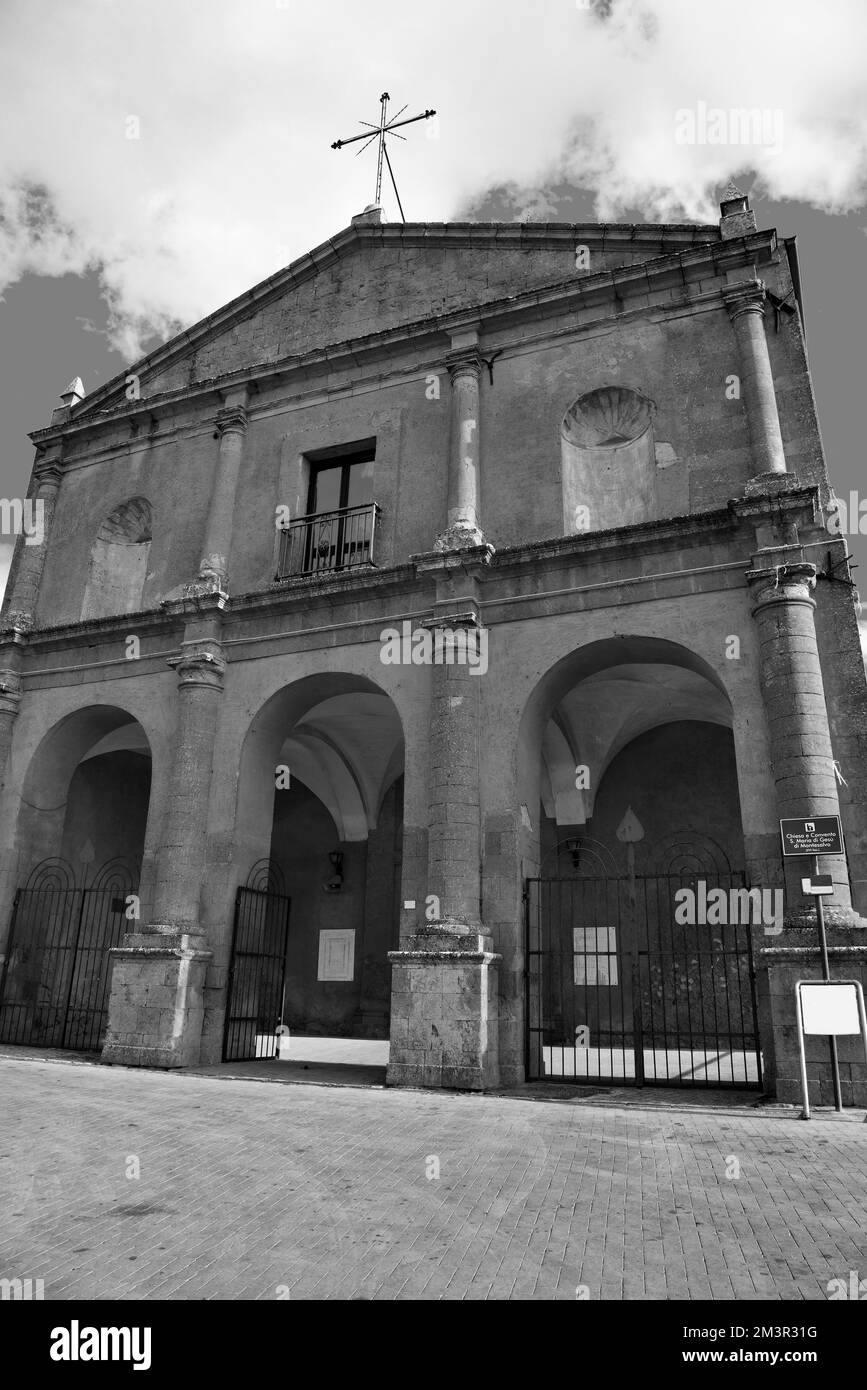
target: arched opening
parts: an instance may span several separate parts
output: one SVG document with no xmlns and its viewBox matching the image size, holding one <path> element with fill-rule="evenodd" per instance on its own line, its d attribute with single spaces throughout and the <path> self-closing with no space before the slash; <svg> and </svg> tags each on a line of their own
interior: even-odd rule
<svg viewBox="0 0 867 1390">
<path fill-rule="evenodd" d="M 143 728 L 127 711 L 113 706 L 91 706 L 66 716 L 45 735 L 32 758 L 24 780 L 16 837 L 19 878 L 0 983 L 0 1041 L 88 1051 L 100 1048 L 106 1027 L 111 965 L 110 951 L 140 919 L 139 881 L 150 800 L 151 750 Z"/>
<path fill-rule="evenodd" d="M 225 1061 L 269 1054 L 268 1032 L 278 1022 L 265 1016 L 277 996 L 274 979 L 279 972 L 279 1025 L 285 1030 L 278 1050 L 281 1060 L 318 1064 L 347 1061 L 386 1066 L 390 1008 L 390 971 L 387 955 L 398 943 L 402 851 L 404 739 L 399 715 L 391 699 L 367 678 L 333 674 L 307 677 L 275 693 L 252 722 L 242 752 L 237 814 L 243 853 L 257 867 L 238 897 L 225 1032 Z M 272 927 L 269 948 L 272 964 L 262 971 L 258 1005 L 239 995 L 238 947 L 247 913 L 263 907 L 263 892 L 273 900 L 272 913 L 282 912 L 278 899 L 288 903 L 285 954 Z M 259 896 L 245 904 L 255 879 Z"/>
<path fill-rule="evenodd" d="M 81 616 L 83 620 L 137 611 L 141 609 L 152 535 L 152 518 L 150 503 L 144 497 L 136 497 L 115 508 L 100 527 L 93 545 Z"/>
<path fill-rule="evenodd" d="M 718 677 L 700 658 L 671 642 L 632 637 L 608 639 L 572 653 L 544 676 L 525 710 L 519 753 L 521 792 L 529 824 L 524 833 L 525 863 L 529 863 L 529 958 L 531 1013 L 528 1024 L 530 1075 L 611 1083 L 755 1086 L 760 1082 L 752 960 L 753 927 L 763 928 L 762 902 L 747 893 L 744 844 L 730 701 Z"/>
</svg>

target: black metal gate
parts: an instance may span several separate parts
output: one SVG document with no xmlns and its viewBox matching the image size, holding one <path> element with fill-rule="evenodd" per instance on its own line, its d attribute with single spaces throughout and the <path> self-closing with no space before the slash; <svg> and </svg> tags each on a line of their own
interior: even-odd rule
<svg viewBox="0 0 867 1390">
<path fill-rule="evenodd" d="M 15 895 L 8 947 L 0 981 L 0 1042 L 73 1050 L 99 1050 L 105 1034 L 111 973 L 110 947 L 119 945 L 129 924 L 125 913 L 133 907 L 127 901 L 136 891 L 137 871 L 115 860 L 98 871 L 89 887 L 76 886 L 72 867 L 56 859 L 41 862 Z"/>
<path fill-rule="evenodd" d="M 288 938 L 290 899 L 283 894 L 246 885 L 237 889 L 224 1038 L 223 1061 L 235 1061 L 278 1057 L 278 1037 L 276 1030 L 281 1018 Z"/>
<path fill-rule="evenodd" d="M 761 1088 L 761 1070 L 750 921 L 761 920 L 762 897 L 756 889 L 749 895 L 743 873 L 701 873 L 622 877 L 533 879 L 525 882 L 526 956 L 527 1078 L 612 1084 Z M 674 896 L 683 887 L 695 893 L 692 921 L 675 921 L 688 914 L 690 898 Z M 725 906 L 717 896 L 713 913 L 702 909 L 713 889 L 725 890 Z M 722 917 L 718 925 L 695 919 Z"/>
</svg>

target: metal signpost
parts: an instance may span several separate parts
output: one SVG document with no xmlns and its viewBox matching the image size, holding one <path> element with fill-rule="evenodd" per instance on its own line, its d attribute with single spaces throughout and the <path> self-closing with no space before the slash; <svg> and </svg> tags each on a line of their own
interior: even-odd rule
<svg viewBox="0 0 867 1390">
<path fill-rule="evenodd" d="M 829 990 L 824 997 L 830 1003 L 842 997 L 835 988 L 836 983 L 844 983 L 849 986 L 852 982 L 831 982 L 822 898 L 834 892 L 832 875 L 819 874 L 819 854 L 835 855 L 844 853 L 841 822 L 838 816 L 819 816 L 810 818 L 785 818 L 780 820 L 783 857 L 813 857 L 814 871 L 811 877 L 802 879 L 802 890 L 806 895 L 815 897 L 823 980 L 816 988 Z M 836 1034 L 854 1031 L 848 1027 L 828 1026 L 822 1029 L 810 1027 L 809 1032 L 824 1032 L 829 1038 L 831 1065 L 836 1111 L 842 1111 L 842 1104 Z M 796 986 L 801 1056 L 802 1084 L 804 1091 L 804 1119 L 810 1118 L 804 1049 L 804 1021 L 802 1011 L 801 991 L 810 982 L 798 982 Z M 815 1008 L 811 1016 L 814 1022 L 819 1016 L 829 1025 L 833 1023 L 833 1009 L 826 1006 L 822 1009 Z M 863 999 L 860 1006 L 863 1016 Z"/>
</svg>

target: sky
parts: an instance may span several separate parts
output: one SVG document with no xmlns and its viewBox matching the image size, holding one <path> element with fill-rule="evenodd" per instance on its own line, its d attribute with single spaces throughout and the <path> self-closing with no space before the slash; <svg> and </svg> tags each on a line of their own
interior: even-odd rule
<svg viewBox="0 0 867 1390">
<path fill-rule="evenodd" d="M 61 390 L 77 375 L 91 392 L 150 349 L 336 233 L 374 198 L 375 155 L 330 146 L 378 121 L 381 91 L 409 115 L 435 107 L 437 119 L 410 127 L 392 156 L 407 220 L 717 221 L 721 191 L 732 177 L 751 195 L 760 226 L 799 237 L 811 369 L 831 476 L 839 495 L 867 494 L 860 414 L 867 331 L 867 278 L 864 274 L 867 176 L 867 6 L 863 0 L 788 0 L 780 7 L 739 0 L 417 0 L 62 0 L 3 0 L 0 4 L 0 498 L 24 496 L 34 453 L 26 434 L 47 424 Z M 745 144 L 728 113 L 749 109 L 762 115 Z M 867 589 L 867 535 L 849 542 Z M 11 553 L 11 537 L 0 535 L 0 592 Z M 399 218 L 391 190 L 385 187 L 384 216 Z"/>
</svg>

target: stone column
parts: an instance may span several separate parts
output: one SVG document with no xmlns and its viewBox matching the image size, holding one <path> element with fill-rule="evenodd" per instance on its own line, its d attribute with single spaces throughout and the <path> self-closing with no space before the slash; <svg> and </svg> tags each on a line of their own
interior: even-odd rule
<svg viewBox="0 0 867 1390">
<path fill-rule="evenodd" d="M 14 629 L 0 633 L 0 790 L 2 790 L 12 739 L 14 723 L 21 701 L 21 673 L 22 669 L 24 636 L 19 630 Z"/>
<path fill-rule="evenodd" d="M 23 534 L 18 538 L 9 577 L 9 586 L 3 605 L 4 614 L 0 627 L 0 788 L 3 782 L 12 740 L 13 726 L 21 700 L 21 672 L 23 663 L 25 634 L 34 627 L 36 606 L 62 474 L 60 459 L 56 456 L 38 459 L 33 470 L 35 485 L 32 498 L 34 505 L 34 533 L 32 537 Z"/>
<path fill-rule="evenodd" d="M 223 599 L 212 601 L 213 612 L 188 623 L 181 655 L 168 661 L 178 674 L 178 721 L 165 824 L 157 853 L 152 924 L 125 938 L 122 947 L 115 949 L 108 1031 L 101 1059 L 106 1062 L 163 1067 L 194 1065 L 199 1061 L 203 1015 L 203 991 L 206 966 L 211 957 L 199 925 L 199 905 L 205 866 L 207 818 L 214 745 L 225 666 L 218 638 Z"/>
<path fill-rule="evenodd" d="M 765 287 L 761 281 L 750 280 L 731 284 L 723 293 L 738 344 L 745 405 L 750 433 L 755 476 L 786 474 L 786 464 L 772 372 L 764 325 Z"/>
<path fill-rule="evenodd" d="M 816 566 L 798 561 L 762 569 L 762 553 L 753 557 L 754 568 L 746 574 L 753 598 L 753 614 L 759 630 L 761 688 L 769 725 L 778 817 L 840 815 L 827 709 L 814 623 Z M 810 859 L 787 859 L 784 864 L 786 901 L 785 924 L 792 927 L 812 927 L 815 922 L 815 904 L 801 893 L 800 879 L 813 871 Z M 861 920 L 853 913 L 845 857 L 822 857 L 820 869 L 833 875 L 836 892 L 826 901 L 825 915 L 829 925 L 853 925 Z"/>
<path fill-rule="evenodd" d="M 5 610 L 4 625 L 26 630 L 33 626 L 40 584 L 48 548 L 48 542 L 62 475 L 62 467 L 58 457 L 36 461 L 33 472 L 35 483 L 32 499 L 34 506 L 34 521 L 41 516 L 41 530 L 34 533 L 33 538 L 23 535 L 19 538 L 10 576 L 10 592 L 3 605 Z"/>
<path fill-rule="evenodd" d="M 220 590 L 227 591 L 228 579 L 228 560 L 233 529 L 235 499 L 242 458 L 248 418 L 246 406 L 248 393 L 246 389 L 227 396 L 224 408 L 219 411 L 215 422 L 220 441 L 216 473 L 210 501 L 203 552 L 199 570 L 200 579 L 213 581 Z"/>
<path fill-rule="evenodd" d="M 498 1003 L 496 969 L 499 959 L 480 916 L 481 874 L 481 834 L 479 792 L 480 682 L 487 677 L 487 634 L 481 629 L 477 593 L 479 576 L 494 550 L 490 546 L 446 556 L 417 557 L 418 571 L 436 577 L 438 617 L 425 624 L 434 639 L 430 744 L 428 870 L 424 899 L 417 902 L 416 918 L 402 939 L 400 950 L 389 954 L 393 967 L 389 1083 L 479 1090 L 498 1085 Z M 436 659 L 463 650 L 475 654 L 475 661 Z"/>
<path fill-rule="evenodd" d="M 428 894 L 436 897 L 441 907 L 435 923 L 440 927 L 461 935 L 481 933 L 480 906 L 481 880 L 481 838 L 479 797 L 480 675 L 467 665 L 443 664 L 432 666 L 432 703 L 429 750 L 429 788 Z M 429 624 L 434 641 L 448 642 L 450 633 L 458 633 L 474 645 L 478 640 L 479 626 L 471 616 L 445 624 Z"/>
<path fill-rule="evenodd" d="M 435 550 L 440 551 L 477 546 L 484 542 L 479 523 L 480 396 L 479 390 L 482 362 L 477 346 L 478 333 L 461 334 L 460 346 L 448 356 L 447 362 L 451 384 L 451 411 L 446 530 L 436 539 Z"/>
</svg>

